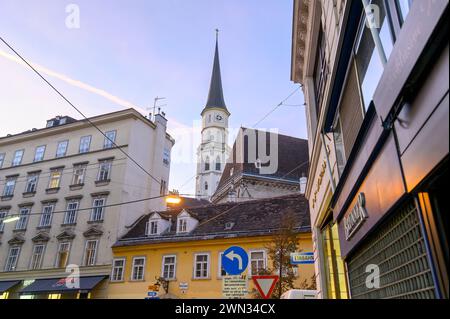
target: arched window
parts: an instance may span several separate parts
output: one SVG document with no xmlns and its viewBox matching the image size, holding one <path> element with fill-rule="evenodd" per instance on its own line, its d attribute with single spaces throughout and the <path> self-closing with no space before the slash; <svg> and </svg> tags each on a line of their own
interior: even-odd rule
<svg viewBox="0 0 450 319">
<path fill-rule="evenodd" d="M 216 159 L 215 167 L 216 171 L 220 171 L 221 169 L 221 164 L 219 155 Z"/>
<path fill-rule="evenodd" d="M 210 161 L 209 156 L 206 157 L 205 166 L 205 171 L 209 171 L 210 169 Z"/>
<path fill-rule="evenodd" d="M 206 181 L 204 184 L 204 189 L 207 190 L 208 190 L 208 184 Z"/>
</svg>

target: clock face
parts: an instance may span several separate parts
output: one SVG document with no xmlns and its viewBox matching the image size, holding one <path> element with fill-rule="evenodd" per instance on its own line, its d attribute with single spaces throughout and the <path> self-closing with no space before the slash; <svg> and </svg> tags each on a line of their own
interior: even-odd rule
<svg viewBox="0 0 450 319">
<path fill-rule="evenodd" d="M 218 122 L 223 122 L 224 120 L 223 116 L 220 114 L 216 114 L 215 116 L 215 120 Z"/>
</svg>

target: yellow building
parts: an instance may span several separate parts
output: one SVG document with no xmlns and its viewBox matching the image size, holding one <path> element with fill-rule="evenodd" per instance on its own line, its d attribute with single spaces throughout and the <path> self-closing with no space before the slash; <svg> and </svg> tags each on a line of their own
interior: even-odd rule
<svg viewBox="0 0 450 319">
<path fill-rule="evenodd" d="M 169 282 L 168 293 L 160 287 L 159 298 L 222 298 L 222 279 L 226 274 L 221 266 L 221 254 L 231 246 L 239 246 L 247 251 L 249 262 L 245 273 L 248 283 L 248 293 L 246 297 L 251 298 L 254 286 L 251 277 L 253 273 L 272 268 L 272 263 L 268 254 L 269 245 L 273 245 L 274 235 L 279 230 L 284 216 L 291 212 L 295 219 L 295 230 L 298 240 L 297 251 L 312 252 L 312 242 L 309 221 L 308 205 L 303 195 L 295 195 L 236 203 L 230 203 L 150 213 L 138 220 L 126 235 L 113 246 L 113 266 L 108 291 L 108 298 L 132 298 L 141 299 L 146 298 L 159 277 L 163 277 Z M 310 285 L 314 275 L 314 266 L 306 264 L 293 267 L 296 278 L 296 288 L 301 288 L 305 280 Z"/>
</svg>

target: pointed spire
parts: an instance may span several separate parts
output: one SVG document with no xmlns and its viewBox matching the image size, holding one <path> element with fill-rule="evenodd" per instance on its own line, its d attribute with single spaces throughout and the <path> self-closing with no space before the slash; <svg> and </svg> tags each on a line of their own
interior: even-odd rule
<svg viewBox="0 0 450 319">
<path fill-rule="evenodd" d="M 221 108 L 227 110 L 224 99 L 223 92 L 221 76 L 219 59 L 218 38 L 218 34 L 219 30 L 216 28 L 216 42 L 214 60 L 209 92 L 208 99 L 206 104 L 205 109 L 210 108 Z"/>
</svg>

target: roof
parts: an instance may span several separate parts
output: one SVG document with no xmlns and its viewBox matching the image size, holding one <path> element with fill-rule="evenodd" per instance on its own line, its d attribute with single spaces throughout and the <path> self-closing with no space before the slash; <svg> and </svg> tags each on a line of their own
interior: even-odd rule
<svg viewBox="0 0 450 319">
<path fill-rule="evenodd" d="M 169 231 L 157 236 L 145 236 L 146 224 L 149 218 L 154 213 L 149 213 L 138 220 L 128 233 L 116 242 L 114 247 L 128 246 L 168 242 L 177 242 L 236 237 L 245 237 L 270 235 L 280 228 L 282 220 L 282 216 L 290 212 L 292 213 L 295 221 L 295 229 L 300 233 L 306 233 L 311 231 L 310 225 L 309 208 L 308 203 L 304 196 L 299 194 L 285 196 L 272 198 L 253 200 L 236 203 L 214 204 L 193 208 L 172 210 L 157 213 L 167 218 L 169 213 L 172 218 L 172 224 Z M 198 220 L 199 224 L 194 230 L 187 234 L 177 234 L 175 218 L 179 213 L 185 211 Z M 233 223 L 233 227 L 227 231 L 225 228 L 226 223 Z"/>
<path fill-rule="evenodd" d="M 210 87 L 207 102 L 205 107 L 203 111 L 209 108 L 220 108 L 228 111 L 225 104 L 222 85 L 220 66 L 219 57 L 218 40 L 216 36 L 216 42 L 214 58 L 213 67 L 211 78 Z"/>
<path fill-rule="evenodd" d="M 211 203 L 208 200 L 196 198 L 186 197 L 180 196 L 181 202 L 178 204 L 167 204 L 167 208 L 169 209 L 184 208 L 189 208 L 208 205 Z"/>
<path fill-rule="evenodd" d="M 258 178 L 273 178 L 282 179 L 289 181 L 298 182 L 301 177 L 308 175 L 309 163 L 308 141 L 307 140 L 279 134 L 246 128 L 242 128 L 242 132 L 254 131 L 257 137 L 257 141 L 265 135 L 266 141 L 266 149 L 268 154 L 270 154 L 270 139 L 267 134 L 276 134 L 278 137 L 278 167 L 276 172 L 272 174 L 261 174 L 259 169 L 255 165 L 254 161 L 249 160 L 248 154 L 251 146 L 248 142 L 248 138 L 244 135 L 244 160 L 241 164 L 237 157 L 236 140 L 233 146 L 232 154 L 232 158 L 230 157 L 229 161 L 225 166 L 217 190 L 226 184 L 232 177 L 246 174 Z M 258 143 L 253 146 L 256 150 L 256 154 L 259 154 Z M 243 134 L 239 134 L 237 139 L 242 138 Z M 233 169 L 233 174 L 230 173 Z"/>
</svg>

